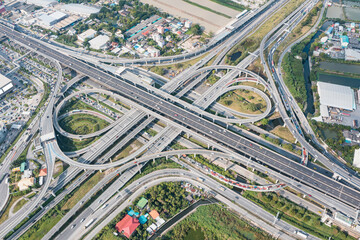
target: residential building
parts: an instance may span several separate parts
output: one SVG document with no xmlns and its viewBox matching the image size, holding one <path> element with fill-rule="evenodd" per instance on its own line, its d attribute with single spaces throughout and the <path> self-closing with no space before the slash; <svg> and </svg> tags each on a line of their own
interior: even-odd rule
<svg viewBox="0 0 360 240">
<path fill-rule="evenodd" d="M 20 166 L 20 171 L 23 172 L 25 171 L 27 166 L 26 162 L 22 162 Z"/>
<path fill-rule="evenodd" d="M 148 200 L 143 197 L 142 197 L 137 204 L 137 206 L 141 209 L 142 209 L 147 205 L 148 201 Z"/>
<path fill-rule="evenodd" d="M 115 227 L 118 232 L 122 234 L 128 238 L 130 238 L 130 237 L 132 234 L 140 224 L 138 219 L 136 218 L 131 217 L 130 215 L 126 214 L 126 215 L 121 221 L 117 223 Z"/>
<path fill-rule="evenodd" d="M 33 178 L 24 178 L 19 181 L 17 185 L 18 185 L 20 191 L 22 191 L 26 190 L 30 187 L 34 185 L 35 181 L 36 180 L 32 177 Z"/>
<path fill-rule="evenodd" d="M 154 209 L 155 210 L 153 210 L 148 214 L 155 220 L 159 217 L 159 213 Z"/>
<path fill-rule="evenodd" d="M 147 50 L 151 56 L 152 57 L 156 57 L 160 56 L 160 50 L 157 49 L 153 47 L 149 47 Z"/>
<path fill-rule="evenodd" d="M 341 40 L 341 45 L 343 48 L 347 48 L 349 44 L 349 40 L 348 36 L 344 35 L 342 37 L 341 35 L 340 42 Z"/>
<path fill-rule="evenodd" d="M 45 169 L 41 169 L 39 173 L 39 177 L 47 176 L 47 168 L 43 168 Z"/>
</svg>

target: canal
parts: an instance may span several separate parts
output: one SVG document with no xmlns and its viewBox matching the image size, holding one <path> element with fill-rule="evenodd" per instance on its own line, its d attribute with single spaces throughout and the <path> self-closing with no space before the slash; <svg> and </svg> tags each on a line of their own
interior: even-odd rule
<svg viewBox="0 0 360 240">
<path fill-rule="evenodd" d="M 307 57 L 303 62 L 304 75 L 307 97 L 305 113 L 306 116 L 309 113 L 313 114 L 315 110 L 314 105 L 313 94 L 311 88 L 310 73 L 310 69 L 309 58 Z M 311 45 L 320 35 L 320 34 L 328 28 L 333 22 L 329 21 L 328 21 L 323 24 L 323 25 L 315 34 L 311 39 L 309 43 L 305 46 L 302 52 L 306 53 L 307 56 L 309 56 Z"/>
</svg>

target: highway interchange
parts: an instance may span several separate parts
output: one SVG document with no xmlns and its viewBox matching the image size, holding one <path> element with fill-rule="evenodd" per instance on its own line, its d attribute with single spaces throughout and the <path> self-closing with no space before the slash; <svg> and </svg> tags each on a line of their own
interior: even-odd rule
<svg viewBox="0 0 360 240">
<path fill-rule="evenodd" d="M 157 149 L 144 156 L 137 157 L 138 152 L 119 161 L 111 163 L 105 163 L 110 157 L 105 157 L 94 165 L 93 160 L 109 147 L 109 143 L 98 143 L 99 147 L 82 160 L 78 161 L 73 160 L 62 153 L 56 142 L 54 127 L 64 134 L 58 127 L 57 114 L 66 98 L 59 105 L 55 105 L 60 98 L 61 66 L 58 66 L 59 72 L 59 79 L 47 105 L 42 118 L 38 118 L 34 123 L 40 123 L 40 131 L 47 162 L 48 174 L 52 175 L 53 165 L 56 158 L 61 159 L 71 165 L 74 172 L 76 168 L 98 170 L 118 167 L 116 173 L 127 173 L 126 169 L 132 169 L 142 163 L 165 156 L 167 157 L 178 156 L 185 154 L 212 154 L 221 156 L 235 161 L 241 159 L 253 162 L 252 166 L 265 165 L 276 174 L 282 175 L 315 190 L 347 205 L 351 208 L 356 209 L 360 208 L 360 194 L 357 189 L 327 177 L 241 136 L 227 129 L 227 123 L 238 122 L 234 119 L 212 116 L 204 111 L 217 97 L 236 88 L 232 87 L 216 89 L 218 95 L 210 94 L 211 99 L 202 103 L 198 101 L 194 107 L 169 94 L 175 91 L 186 81 L 208 70 L 229 68 L 236 71 L 246 73 L 245 69 L 226 66 L 211 66 L 204 68 L 199 67 L 207 62 L 201 62 L 188 70 L 185 77 L 177 79 L 168 86 L 164 85 L 162 90 L 135 84 L 127 79 L 121 79 L 92 66 L 84 62 L 68 56 L 30 37 L 24 35 L 4 25 L 0 25 L 1 32 L 12 40 L 32 49 L 52 60 L 74 70 L 83 76 L 87 76 L 109 90 L 100 90 L 117 97 L 131 106 L 138 110 L 130 111 L 101 133 L 107 132 L 113 139 L 129 131 L 133 125 L 127 123 L 128 128 L 119 129 L 110 134 L 111 128 L 133 115 L 133 123 L 149 119 L 144 126 L 156 118 L 162 120 L 168 124 L 161 136 L 172 135 L 167 143 L 161 137 L 162 148 Z M 307 142 L 294 124 L 295 120 L 289 118 L 281 99 L 269 68 L 266 63 L 272 67 L 272 55 L 268 57 L 269 61 L 265 61 L 264 54 L 264 46 L 271 32 L 263 39 L 259 52 L 271 84 L 250 72 L 254 80 L 263 84 L 270 93 L 275 104 L 287 125 L 301 144 L 322 163 L 329 163 L 330 161 Z M 181 131 L 206 140 L 218 151 L 192 149 L 162 152 L 171 141 L 178 136 Z M 47 177 L 46 182 L 39 195 L 35 200 L 31 202 L 31 206 L 17 215 L 24 218 L 35 208 L 46 193 L 51 181 L 51 177 Z M 337 168 L 330 162 L 329 168 L 345 177 L 351 185 L 359 186 L 359 179 L 355 176 L 349 175 L 348 170 Z M 283 20 L 280 26 L 296 24 L 301 20 L 302 10 L 311 6 L 317 2 L 307 1 L 294 13 L 291 24 Z M 0 232 L 2 237 L 20 222 L 10 218 Z M 255 122 L 268 115 L 271 109 L 269 99 L 266 114 L 259 116 L 250 117 L 246 122 Z M 226 191 L 225 197 L 229 199 L 237 199 L 231 191 Z M 290 226 L 286 226 L 288 234 L 294 231 Z M 211 181 L 206 175 L 202 174 L 206 179 L 206 185 Z M 191 88 L 180 93 L 179 97 L 187 93 Z M 137 171 L 131 170 L 132 172 L 127 179 L 134 175 Z M 181 172 L 177 171 L 167 175 L 175 175 Z M 23 152 L 18 150 L 12 156 Z M 33 127 L 31 131 L 37 131 L 37 127 Z M 193 175 L 194 180 L 200 173 Z M 9 165 L 11 159 L 4 162 Z M 62 239 L 68 239 L 66 234 Z M 286 97 L 291 98 L 287 92 Z M 211 189 L 219 187 L 210 186 Z M 150 146 L 154 141 L 145 146 Z M 5 166 L 0 171 L 5 171 Z M 273 36 L 272 41 L 277 40 Z M 243 201 L 240 205 L 246 205 Z M 141 126 L 139 131 L 145 127 Z M 267 99 L 265 94 L 263 98 Z"/>
</svg>

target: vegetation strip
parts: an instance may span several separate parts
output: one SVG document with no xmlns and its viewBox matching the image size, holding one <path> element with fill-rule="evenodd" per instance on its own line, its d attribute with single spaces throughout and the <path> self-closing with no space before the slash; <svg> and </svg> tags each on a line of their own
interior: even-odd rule
<svg viewBox="0 0 360 240">
<path fill-rule="evenodd" d="M 214 13 L 221 16 L 231 19 L 231 16 L 225 14 L 212 9 L 207 7 L 194 2 L 189 0 L 182 0 L 184 1 L 195 6 L 203 9 Z"/>
</svg>

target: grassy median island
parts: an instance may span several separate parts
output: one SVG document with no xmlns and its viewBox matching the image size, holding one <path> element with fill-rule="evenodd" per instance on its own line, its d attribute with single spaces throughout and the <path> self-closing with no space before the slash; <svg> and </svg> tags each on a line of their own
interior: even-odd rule
<svg viewBox="0 0 360 240">
<path fill-rule="evenodd" d="M 220 98 L 219 103 L 241 113 L 255 114 L 259 114 L 263 113 L 266 109 L 266 103 L 264 99 L 258 94 L 254 92 L 247 90 L 242 89 L 238 89 L 226 93 L 222 96 Z"/>
<path fill-rule="evenodd" d="M 277 126 L 272 130 L 270 132 L 279 137 L 289 142 L 294 143 L 295 143 L 295 139 L 296 140 L 290 131 L 287 127 L 279 126 Z"/>
<path fill-rule="evenodd" d="M 320 222 L 320 216 L 304 208 L 281 196 L 280 196 L 273 192 L 267 193 L 261 193 L 246 191 L 243 194 L 244 197 L 250 200 L 260 206 L 271 214 L 276 215 L 278 211 L 280 212 L 279 217 L 281 220 L 285 221 L 294 226 L 305 231 L 306 232 L 322 239 L 329 239 L 331 236 L 331 239 L 336 240 L 355 239 L 355 238 L 342 231 L 336 226 L 329 227 L 324 224 Z"/>
<path fill-rule="evenodd" d="M 166 240 L 174 239 L 174 235 L 179 240 L 190 240 L 194 239 L 198 240 L 213 239 L 225 239 L 229 240 L 244 239 L 252 239 L 261 240 L 274 239 L 262 230 L 249 224 L 249 223 L 242 219 L 234 213 L 218 204 L 212 204 L 198 207 L 197 210 L 179 223 L 172 229 L 164 235 L 161 239 Z"/>
<path fill-rule="evenodd" d="M 27 199 L 21 199 L 21 200 L 17 202 L 15 206 L 14 205 L 13 213 L 15 213 L 23 207 L 28 201 Z"/>
<path fill-rule="evenodd" d="M 59 123 L 60 127 L 66 131 L 66 132 L 79 135 L 84 135 L 88 134 L 93 133 L 102 129 L 109 125 L 110 123 L 98 117 L 86 114 L 77 114 L 69 116 L 68 116 L 60 120 Z"/>
<path fill-rule="evenodd" d="M 140 140 L 135 139 L 129 142 L 121 149 L 115 154 L 115 156 L 112 161 L 117 161 L 128 156 L 136 151 L 141 147 L 144 145 L 139 141 Z"/>
<path fill-rule="evenodd" d="M 79 150 L 86 147 L 90 145 L 99 139 L 102 135 L 100 136 L 84 139 L 82 140 L 72 139 L 65 137 L 58 133 L 56 134 L 57 138 L 58 144 L 62 151 L 66 152 L 75 151 Z"/>
</svg>

